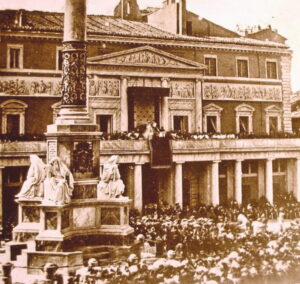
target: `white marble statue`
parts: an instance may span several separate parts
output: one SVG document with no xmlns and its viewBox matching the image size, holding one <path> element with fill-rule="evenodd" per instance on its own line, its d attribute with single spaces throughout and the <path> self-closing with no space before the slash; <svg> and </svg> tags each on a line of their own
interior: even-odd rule
<svg viewBox="0 0 300 284">
<path fill-rule="evenodd" d="M 62 205 L 70 203 L 73 190 L 74 186 L 74 179 L 72 174 L 65 164 L 61 160 L 61 159 L 57 157 L 52 159 L 46 168 L 46 177 L 44 181 L 44 202 L 49 203 L 47 202 L 53 203 L 58 205 Z"/>
<path fill-rule="evenodd" d="M 97 188 L 97 198 L 100 199 L 104 199 L 117 198 L 121 197 L 124 192 L 125 185 L 121 179 L 121 178 L 117 163 L 118 161 L 118 156 L 116 155 L 112 155 L 106 164 L 104 164 L 103 171 L 103 172 L 101 176 L 101 180 L 98 185 Z"/>
<path fill-rule="evenodd" d="M 43 196 L 43 182 L 45 178 L 46 173 L 45 172 L 45 166 L 46 166 L 40 158 L 36 155 L 30 155 L 30 165 L 25 182 L 24 182 L 20 191 L 16 196 L 17 198 L 22 199 L 26 199 L 30 200 L 35 198 L 39 198 Z"/>
</svg>

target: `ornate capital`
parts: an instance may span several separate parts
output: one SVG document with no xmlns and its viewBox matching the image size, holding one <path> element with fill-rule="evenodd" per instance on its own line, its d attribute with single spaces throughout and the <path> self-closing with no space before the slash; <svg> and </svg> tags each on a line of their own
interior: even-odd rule
<svg viewBox="0 0 300 284">
<path fill-rule="evenodd" d="M 63 42 L 63 64 L 62 87 L 62 105 L 66 105 L 85 106 L 86 104 L 86 42 Z"/>
</svg>

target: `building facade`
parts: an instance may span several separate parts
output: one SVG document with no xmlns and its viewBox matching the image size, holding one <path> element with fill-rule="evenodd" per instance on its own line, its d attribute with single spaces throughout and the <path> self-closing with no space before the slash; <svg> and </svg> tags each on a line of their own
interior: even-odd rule
<svg viewBox="0 0 300 284">
<path fill-rule="evenodd" d="M 126 186 L 126 193 L 133 201 L 133 207 L 141 211 L 146 204 L 160 201 L 183 206 L 197 206 L 201 204 L 224 204 L 233 198 L 240 204 L 264 197 L 271 203 L 275 202 L 281 194 L 292 192 L 300 201 L 300 138 L 285 138 L 292 133 L 290 91 L 291 50 L 282 42 L 260 40 L 236 35 L 230 31 L 222 37 L 218 35 L 206 36 L 186 36 L 187 32 L 170 32 L 141 21 L 130 21 L 114 17 L 93 15 L 88 17 L 88 104 L 90 119 L 97 124 L 105 139 L 100 140 L 100 164 L 104 164 L 111 155 L 119 155 L 120 171 Z M 30 153 L 46 158 L 46 144 L 41 137 L 46 130 L 46 126 L 54 121 L 60 109 L 63 15 L 58 13 L 18 10 L 0 11 L 0 110 L 1 114 L 0 191 L 2 223 L 6 233 L 17 214 L 14 198 L 26 176 Z M 167 131 L 184 134 L 185 139 L 171 139 L 172 163 L 166 168 L 157 169 L 151 166 L 151 147 L 146 139 L 123 139 L 129 132 L 134 131 L 149 121 L 155 121 Z M 11 139 L 24 141 L 7 142 Z"/>
</svg>

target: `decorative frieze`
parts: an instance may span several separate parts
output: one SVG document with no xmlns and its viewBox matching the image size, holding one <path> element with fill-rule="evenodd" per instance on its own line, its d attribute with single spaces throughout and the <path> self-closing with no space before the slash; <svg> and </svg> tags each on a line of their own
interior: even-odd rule
<svg viewBox="0 0 300 284">
<path fill-rule="evenodd" d="M 2 78 L 0 81 L 0 94 L 7 95 L 18 95 L 22 96 L 33 95 L 44 95 L 61 96 L 61 80 L 38 79 L 34 79 L 30 78 L 30 79 L 25 78 L 19 79 L 8 79 L 6 80 Z"/>
<path fill-rule="evenodd" d="M 138 65 L 149 65 L 157 67 L 157 66 L 172 67 L 181 67 L 184 65 L 183 63 L 178 61 L 156 53 L 149 50 L 142 50 L 144 51 L 139 51 L 134 53 L 126 54 L 105 60 L 101 60 L 103 61 L 100 63 L 107 64 L 123 64 L 127 65 L 131 64 Z"/>
<path fill-rule="evenodd" d="M 282 86 L 258 85 L 253 85 L 231 84 L 209 83 L 204 83 L 204 90 L 203 99 L 208 100 L 227 100 L 250 101 L 261 101 L 278 102 L 282 101 Z"/>
<path fill-rule="evenodd" d="M 172 81 L 170 84 L 170 96 L 173 98 L 181 98 L 179 99 L 186 98 L 191 99 L 195 98 L 195 85 L 193 82 L 187 81 Z"/>
<path fill-rule="evenodd" d="M 104 78 L 96 79 L 94 78 L 89 80 L 89 96 L 93 96 L 110 97 L 118 97 L 120 93 L 120 80 L 116 79 L 102 79 Z"/>
<path fill-rule="evenodd" d="M 130 79 L 128 81 L 128 87 L 162 87 L 162 83 L 160 78 L 153 78 L 135 77 L 130 77 Z"/>
</svg>

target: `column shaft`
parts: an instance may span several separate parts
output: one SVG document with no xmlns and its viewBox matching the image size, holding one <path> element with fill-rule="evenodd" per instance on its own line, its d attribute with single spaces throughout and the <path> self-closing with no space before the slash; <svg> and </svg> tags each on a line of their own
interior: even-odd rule
<svg viewBox="0 0 300 284">
<path fill-rule="evenodd" d="M 142 212 L 143 206 L 142 187 L 142 165 L 140 164 L 135 164 L 134 171 L 134 208 L 138 210 L 140 212 Z"/>
<path fill-rule="evenodd" d="M 128 93 L 127 95 L 128 80 L 126 77 L 122 77 L 121 80 L 120 100 L 121 102 L 121 131 L 128 131 Z"/>
<path fill-rule="evenodd" d="M 272 159 L 267 159 L 266 162 L 266 197 L 270 204 L 273 204 L 273 163 Z"/>
<path fill-rule="evenodd" d="M 178 203 L 182 208 L 183 204 L 183 185 L 182 168 L 182 163 L 176 163 L 175 168 L 175 203 Z"/>
<path fill-rule="evenodd" d="M 3 167 L 0 167 L 0 234 L 2 233 L 3 225 L 3 209 L 2 205 L 3 193 L 4 188 L 3 187 Z"/>
<path fill-rule="evenodd" d="M 240 160 L 236 160 L 235 163 L 235 199 L 239 205 L 242 204 L 242 161 Z"/>
<path fill-rule="evenodd" d="M 211 182 L 211 197 L 212 195 L 211 201 L 213 206 L 219 205 L 220 200 L 219 193 L 219 161 L 213 161 L 212 164 Z"/>
</svg>

